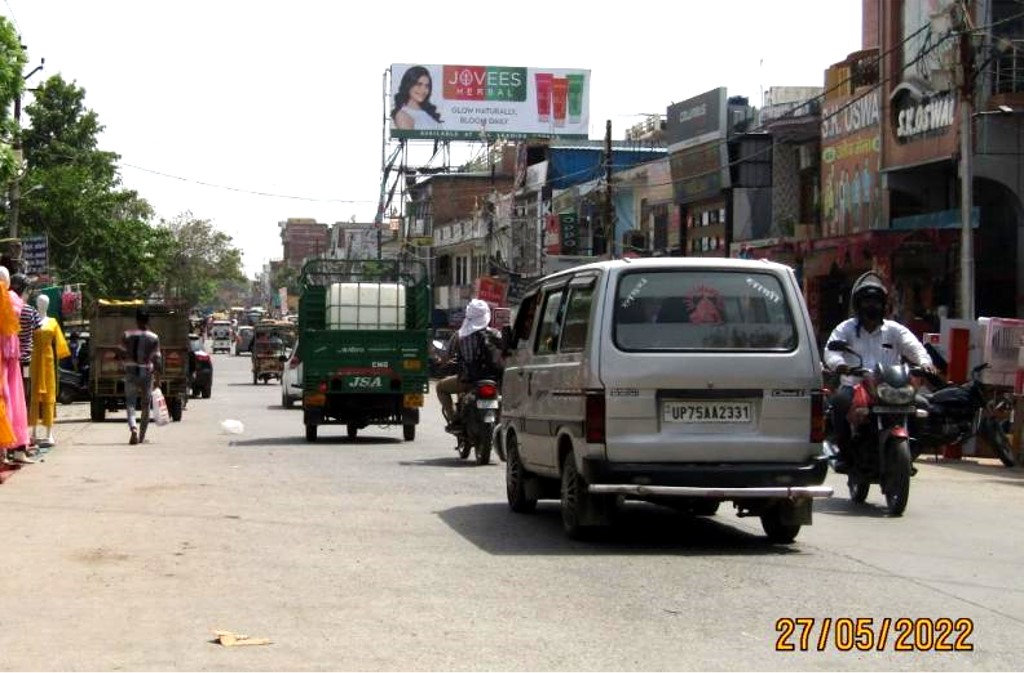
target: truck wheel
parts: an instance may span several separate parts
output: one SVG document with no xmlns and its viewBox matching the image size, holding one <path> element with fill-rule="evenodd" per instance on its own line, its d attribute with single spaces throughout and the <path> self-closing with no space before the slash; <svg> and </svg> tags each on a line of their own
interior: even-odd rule
<svg viewBox="0 0 1024 673">
<path fill-rule="evenodd" d="M 352 440 L 356 439 L 358 432 L 358 428 L 356 424 L 351 423 L 346 425 L 346 430 L 348 439 Z"/>
<path fill-rule="evenodd" d="M 105 418 L 105 407 L 102 399 L 92 399 L 90 407 L 90 416 L 92 421 L 97 422 L 102 422 Z"/>
<path fill-rule="evenodd" d="M 175 397 L 168 400 L 168 410 L 172 421 L 179 422 L 181 421 L 183 408 L 182 399 L 179 397 Z"/>
<path fill-rule="evenodd" d="M 306 424 L 305 427 L 305 436 L 307 442 L 317 442 L 317 426 L 313 424 Z"/>
<path fill-rule="evenodd" d="M 416 434 L 416 424 L 404 424 L 403 427 L 403 437 L 404 441 L 414 441 Z"/>
</svg>

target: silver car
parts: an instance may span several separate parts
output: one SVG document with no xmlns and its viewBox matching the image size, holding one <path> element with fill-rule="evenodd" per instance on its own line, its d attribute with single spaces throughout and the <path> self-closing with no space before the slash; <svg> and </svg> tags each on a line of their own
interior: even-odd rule
<svg viewBox="0 0 1024 673">
<path fill-rule="evenodd" d="M 665 503 L 701 515 L 715 514 L 721 501 L 733 501 L 740 515 L 758 515 L 769 538 L 790 543 L 811 519 L 811 498 L 831 496 L 831 488 L 822 486 L 828 467 L 822 452 L 824 415 L 819 357 L 809 316 L 793 270 L 780 264 L 735 259 L 663 258 L 599 262 L 552 274 L 527 290 L 507 339 L 508 358 L 502 386 L 503 419 L 495 438 L 507 457 L 506 483 L 509 506 L 516 512 L 532 512 L 539 498 L 561 498 L 563 526 L 570 536 L 581 536 L 592 526 L 607 523 L 613 510 L 627 498 Z"/>
</svg>

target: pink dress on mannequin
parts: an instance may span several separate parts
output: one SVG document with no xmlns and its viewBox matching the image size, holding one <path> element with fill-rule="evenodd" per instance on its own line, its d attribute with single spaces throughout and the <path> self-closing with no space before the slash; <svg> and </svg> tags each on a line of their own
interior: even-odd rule
<svg viewBox="0 0 1024 673">
<path fill-rule="evenodd" d="M 14 447 L 2 447 L 11 448 L 29 445 L 29 431 L 27 421 L 27 408 L 21 371 L 19 334 L 8 336 L 0 336 L 0 347 L 3 353 L 3 373 L 7 390 L 6 401 L 6 409 L 15 437 Z M 12 290 L 7 290 L 16 315 L 20 315 L 24 302 L 20 296 Z"/>
</svg>

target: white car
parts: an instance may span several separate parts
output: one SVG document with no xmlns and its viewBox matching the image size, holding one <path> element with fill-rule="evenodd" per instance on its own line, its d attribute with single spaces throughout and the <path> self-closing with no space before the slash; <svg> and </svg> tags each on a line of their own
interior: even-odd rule
<svg viewBox="0 0 1024 673">
<path fill-rule="evenodd" d="M 295 344 L 286 360 L 280 380 L 281 388 L 281 399 L 283 408 L 291 408 L 296 401 L 301 401 L 302 395 L 302 366 L 298 348 L 299 346 L 297 339 Z"/>
</svg>

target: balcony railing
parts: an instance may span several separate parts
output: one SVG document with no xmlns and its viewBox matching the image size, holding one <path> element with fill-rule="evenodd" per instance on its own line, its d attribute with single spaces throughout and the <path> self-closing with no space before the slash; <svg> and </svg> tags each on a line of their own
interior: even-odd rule
<svg viewBox="0 0 1024 673">
<path fill-rule="evenodd" d="M 992 64 L 993 94 L 1003 94 L 1024 93 L 1024 39 L 1006 40 L 1012 46 L 1003 54 L 995 58 Z"/>
</svg>

